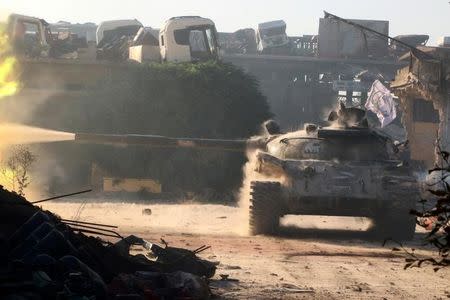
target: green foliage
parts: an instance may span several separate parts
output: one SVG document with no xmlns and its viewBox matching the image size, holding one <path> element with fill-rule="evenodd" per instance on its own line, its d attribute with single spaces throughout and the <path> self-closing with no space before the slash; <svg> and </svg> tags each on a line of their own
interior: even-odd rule
<svg viewBox="0 0 450 300">
<path fill-rule="evenodd" d="M 441 267 L 450 267 L 450 185 L 448 179 L 450 175 L 450 153 L 442 150 L 438 145 L 438 153 L 440 157 L 440 165 L 429 170 L 429 174 L 437 175 L 432 182 L 427 182 L 428 187 L 428 192 L 434 196 L 431 207 L 429 204 L 430 201 L 426 199 L 421 200 L 422 206 L 422 211 L 411 211 L 420 220 L 419 225 L 427 229 L 430 229 L 430 220 L 432 224 L 431 229 L 425 238 L 425 242 L 431 245 L 437 249 L 440 257 L 437 259 L 429 257 L 425 258 L 418 258 L 413 256 L 406 266 L 408 267 L 419 266 L 424 263 L 432 263 L 438 271 Z"/>
<path fill-rule="evenodd" d="M 450 173 L 450 153 L 441 149 L 438 141 L 437 153 L 440 159 L 439 164 L 432 169 L 428 171 L 430 176 L 426 181 L 427 191 L 431 196 L 419 201 L 422 206 L 421 212 L 415 209 L 410 211 L 417 219 L 417 224 L 428 231 L 423 240 L 423 244 L 431 246 L 437 251 L 437 255 L 429 256 L 420 255 L 416 253 L 414 248 L 410 250 L 397 241 L 392 241 L 398 244 L 400 248 L 394 247 L 392 251 L 401 251 L 406 255 L 404 269 L 419 267 L 426 265 L 432 265 L 435 272 L 441 269 L 450 267 L 450 185 L 449 181 Z"/>
<path fill-rule="evenodd" d="M 176 64 L 169 63 L 137 66 L 125 76 L 116 73 L 109 82 L 104 82 L 96 92 L 86 92 L 83 98 L 69 101 L 55 98 L 49 101 L 36 112 L 34 124 L 68 131 L 124 134 L 128 133 L 164 135 L 178 137 L 227 138 L 242 138 L 257 134 L 261 123 L 271 116 L 265 97 L 260 92 L 257 80 L 234 66 L 217 62 L 193 63 Z M 166 191 L 191 191 L 200 193 L 206 189 L 212 189 L 222 194 L 238 187 L 242 178 L 241 168 L 245 158 L 243 154 L 217 151 L 174 149 L 151 149 L 136 146 L 124 148 L 105 146 L 58 145 L 52 148 L 61 155 L 72 155 L 85 166 L 86 162 L 96 162 L 112 176 L 150 178 L 159 179 Z M 77 163 L 72 163 L 72 168 L 77 168 Z"/>
</svg>

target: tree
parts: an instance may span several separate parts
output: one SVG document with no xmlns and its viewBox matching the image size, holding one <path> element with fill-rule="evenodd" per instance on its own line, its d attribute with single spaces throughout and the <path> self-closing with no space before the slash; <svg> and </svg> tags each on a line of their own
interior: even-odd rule
<svg viewBox="0 0 450 300">
<path fill-rule="evenodd" d="M 5 160 L 2 161 L 1 172 L 5 179 L 9 181 L 12 190 L 18 194 L 24 197 L 24 190 L 29 186 L 30 182 L 29 172 L 32 165 L 36 160 L 36 156 L 25 146 L 13 146 L 8 153 Z"/>
</svg>

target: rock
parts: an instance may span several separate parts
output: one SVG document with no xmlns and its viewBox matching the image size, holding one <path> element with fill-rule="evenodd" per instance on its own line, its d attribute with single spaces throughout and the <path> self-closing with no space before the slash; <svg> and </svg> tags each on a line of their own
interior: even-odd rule
<svg viewBox="0 0 450 300">
<path fill-rule="evenodd" d="M 144 209 L 142 211 L 142 215 L 151 215 L 152 214 L 152 210 L 149 208 Z"/>
</svg>

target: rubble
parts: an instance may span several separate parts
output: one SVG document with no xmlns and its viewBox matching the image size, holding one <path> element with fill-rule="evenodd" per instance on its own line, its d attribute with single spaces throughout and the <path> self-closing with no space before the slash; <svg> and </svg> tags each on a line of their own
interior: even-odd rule
<svg viewBox="0 0 450 300">
<path fill-rule="evenodd" d="M 132 235 L 125 238 L 113 230 L 115 226 L 62 219 L 48 211 L 44 211 L 28 202 L 23 197 L 7 191 L 2 188 L 0 190 L 0 214 L 4 221 L 0 226 L 0 286 L 1 296 L 7 299 L 208 299 L 210 295 L 207 279 L 215 275 L 216 264 L 199 258 L 197 254 L 209 248 L 205 245 L 193 251 L 168 246 L 162 239 L 163 247 Z M 148 250 L 148 254 L 130 255 L 130 246 L 138 246 Z M 118 238 L 119 242 L 115 243 L 85 234 Z"/>
</svg>

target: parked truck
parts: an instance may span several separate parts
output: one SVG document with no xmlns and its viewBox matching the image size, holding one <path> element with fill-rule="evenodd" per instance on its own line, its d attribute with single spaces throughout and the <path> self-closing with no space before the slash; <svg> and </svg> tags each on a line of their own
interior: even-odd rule
<svg viewBox="0 0 450 300">
<path fill-rule="evenodd" d="M 13 47 L 16 52 L 31 57 L 47 57 L 51 55 L 50 51 L 52 42 L 52 36 L 48 24 L 45 20 L 33 17 L 16 14 L 9 15 L 7 26 L 7 32 Z"/>
<path fill-rule="evenodd" d="M 154 37 L 154 29 L 146 28 L 137 20 L 115 20 L 102 22 L 97 28 L 96 39 L 97 55 L 88 58 L 92 60 L 107 60 L 117 62 L 125 61 L 129 59 L 140 62 L 148 61 L 167 62 L 177 62 L 200 61 L 218 58 L 218 50 L 217 33 L 214 22 L 208 19 L 197 16 L 184 16 L 169 19 L 153 40 L 145 39 L 139 39 L 137 35 L 149 33 Z M 8 34 L 15 50 L 18 55 L 33 58 L 66 58 L 63 54 L 77 52 L 69 58 L 76 59 L 80 48 L 68 47 L 71 41 L 70 39 L 62 41 L 51 30 L 49 25 L 45 20 L 33 17 L 13 14 L 8 19 Z"/>
<path fill-rule="evenodd" d="M 161 61 L 183 62 L 190 61 L 197 61 L 213 59 L 217 59 L 219 54 L 218 49 L 217 33 L 215 25 L 212 20 L 196 16 L 185 16 L 181 17 L 175 17 L 168 20 L 160 31 L 160 39 Z"/>
</svg>

